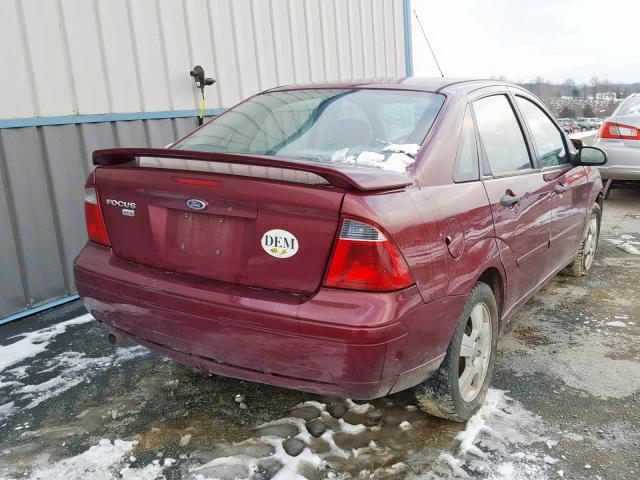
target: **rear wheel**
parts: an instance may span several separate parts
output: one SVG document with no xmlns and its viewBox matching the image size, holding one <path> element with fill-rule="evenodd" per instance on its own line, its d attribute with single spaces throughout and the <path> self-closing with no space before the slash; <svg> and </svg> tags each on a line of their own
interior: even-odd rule
<svg viewBox="0 0 640 480">
<path fill-rule="evenodd" d="M 588 226 L 575 258 L 571 264 L 566 267 L 565 273 L 574 276 L 582 276 L 587 274 L 592 268 L 599 237 L 601 217 L 601 208 L 597 203 L 592 206 L 592 212 Z"/>
<path fill-rule="evenodd" d="M 498 327 L 498 313 L 495 298 L 490 287 L 482 282 L 478 282 L 472 291 L 459 319 L 452 339 L 440 368 L 433 376 L 414 388 L 414 394 L 421 409 L 429 414 L 450 420 L 462 422 L 471 417 L 482 405 L 493 373 Z"/>
</svg>

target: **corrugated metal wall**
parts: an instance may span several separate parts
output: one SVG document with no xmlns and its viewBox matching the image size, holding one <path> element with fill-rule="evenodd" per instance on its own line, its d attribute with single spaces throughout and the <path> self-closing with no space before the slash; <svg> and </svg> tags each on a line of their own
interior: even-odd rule
<svg viewBox="0 0 640 480">
<path fill-rule="evenodd" d="M 86 240 L 82 199 L 84 183 L 91 169 L 91 152 L 96 149 L 117 146 L 164 146 L 196 127 L 195 118 L 178 118 L 158 120 L 89 123 L 5 129 L 0 129 L 0 318 L 52 299 L 69 296 L 75 292 L 72 275 L 72 262 Z"/>
<path fill-rule="evenodd" d="M 214 108 L 227 107 L 256 92 L 278 85 L 343 79 L 405 75 L 403 0 L 33 0 L 3 0 L 0 4 L 0 46 L 2 53 L 0 119 L 133 112 L 144 112 L 195 109 L 200 101 L 187 73 L 198 62 L 219 82 L 209 90 L 208 106 Z"/>
<path fill-rule="evenodd" d="M 0 99 L 0 319 L 43 303 L 75 293 L 70 264 L 85 241 L 82 187 L 91 168 L 90 155 L 94 149 L 116 146 L 164 146 L 195 127 L 194 112 L 200 98 L 187 72 L 198 62 L 219 82 L 207 90 L 209 113 L 229 106 L 254 93 L 276 85 L 368 77 L 405 76 L 405 23 L 409 0 L 1 0 L 0 5 Z"/>
</svg>

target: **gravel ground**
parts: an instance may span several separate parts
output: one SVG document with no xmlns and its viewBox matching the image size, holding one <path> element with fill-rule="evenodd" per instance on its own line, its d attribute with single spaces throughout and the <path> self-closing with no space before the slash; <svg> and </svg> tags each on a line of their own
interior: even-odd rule
<svg viewBox="0 0 640 480">
<path fill-rule="evenodd" d="M 362 404 L 197 373 L 131 344 L 109 345 L 104 334 L 78 302 L 0 328 L 0 478 L 63 479 L 165 479 L 248 478 L 256 479 L 327 478 L 441 479 L 448 478 L 539 479 L 637 479 L 640 475 L 640 256 L 628 252 L 640 247 L 640 191 L 614 191 L 605 205 L 601 240 L 593 273 L 586 278 L 556 277 L 515 316 L 500 341 L 496 373 L 484 408 L 465 425 L 434 419 L 418 412 L 410 395 L 404 393 Z"/>
</svg>

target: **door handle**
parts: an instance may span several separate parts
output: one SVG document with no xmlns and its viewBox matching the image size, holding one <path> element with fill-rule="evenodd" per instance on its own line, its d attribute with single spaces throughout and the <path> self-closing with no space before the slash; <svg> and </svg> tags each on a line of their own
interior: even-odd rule
<svg viewBox="0 0 640 480">
<path fill-rule="evenodd" d="M 513 195 L 505 194 L 500 198 L 500 204 L 505 207 L 511 207 L 517 203 L 521 200 L 522 196 L 517 195 Z"/>
<path fill-rule="evenodd" d="M 554 188 L 554 192 L 557 194 L 561 194 L 567 191 L 569 187 L 565 186 L 567 185 L 560 184 L 556 184 Z"/>
</svg>

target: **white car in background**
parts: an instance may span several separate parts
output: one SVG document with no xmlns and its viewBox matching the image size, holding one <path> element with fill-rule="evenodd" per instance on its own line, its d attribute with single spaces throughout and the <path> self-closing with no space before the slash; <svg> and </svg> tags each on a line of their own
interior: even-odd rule
<svg viewBox="0 0 640 480">
<path fill-rule="evenodd" d="M 607 154 L 608 160 L 605 166 L 599 167 L 600 172 L 603 179 L 618 181 L 640 180 L 640 93 L 635 93 L 626 98 L 618 107 L 611 117 L 607 118 L 600 129 L 594 146 L 604 150 Z"/>
</svg>

